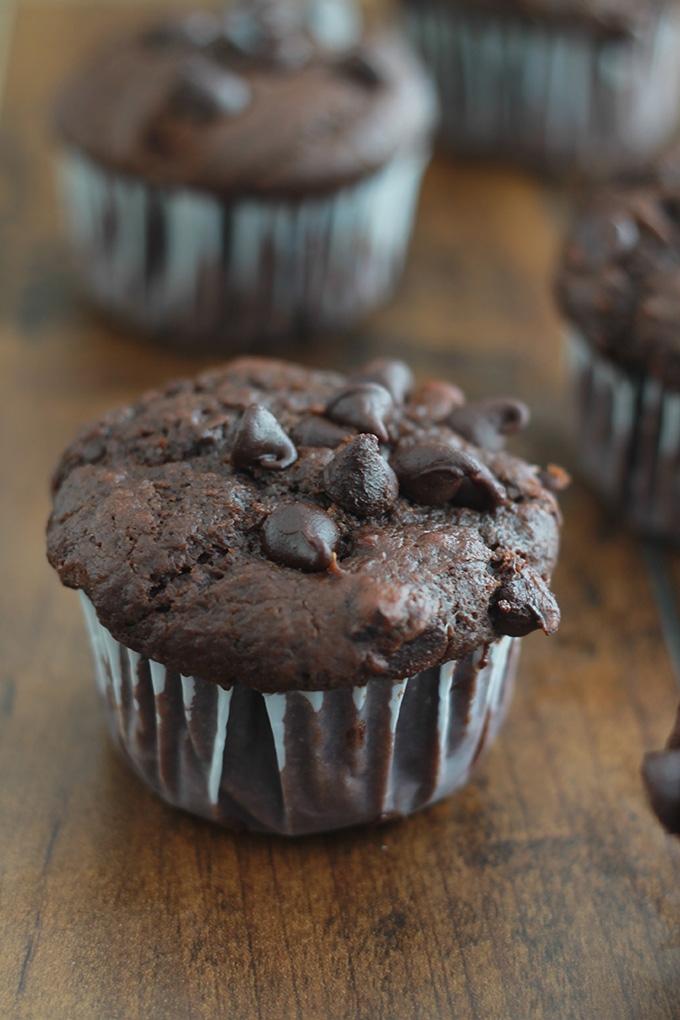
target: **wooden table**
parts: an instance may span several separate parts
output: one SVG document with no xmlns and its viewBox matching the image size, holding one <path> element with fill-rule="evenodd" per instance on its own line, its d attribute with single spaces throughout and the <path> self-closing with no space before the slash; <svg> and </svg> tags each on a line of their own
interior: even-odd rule
<svg viewBox="0 0 680 1020">
<path fill-rule="evenodd" d="M 678 698 L 671 663 L 679 645 L 673 593 L 680 576 L 678 561 L 622 532 L 578 483 L 565 497 L 564 549 L 554 586 L 564 613 L 560 633 L 525 639 L 519 688 L 506 727 L 474 781 L 460 795 L 406 822 L 292 842 L 224 832 L 164 807 L 129 773 L 108 744 L 76 597 L 63 589 L 45 561 L 43 531 L 48 511 L 47 478 L 77 424 L 161 381 L 204 365 L 138 343 L 89 316 L 73 299 L 55 212 L 45 111 L 55 86 L 78 53 L 110 29 L 141 17 L 136 7 L 26 4 L 19 9 L 9 61 L 0 146 L 0 504 L 2 508 L 0 618 L 0 1016 L 9 1020 L 439 1020 L 567 1020 L 669 1020 L 680 1016 L 680 847 L 663 834 L 646 806 L 638 771 L 643 751 L 662 745 Z M 533 457 L 571 463 L 559 331 L 548 288 L 566 201 L 523 177 L 477 166 L 460 167 L 440 157 L 428 173 L 408 272 L 397 300 L 349 339 L 327 339 L 317 349 L 287 352 L 307 362 L 344 368 L 388 352 L 411 359 L 419 375 L 449 376 L 473 393 L 516 394 L 531 401 L 536 416 L 520 450 Z"/>
</svg>

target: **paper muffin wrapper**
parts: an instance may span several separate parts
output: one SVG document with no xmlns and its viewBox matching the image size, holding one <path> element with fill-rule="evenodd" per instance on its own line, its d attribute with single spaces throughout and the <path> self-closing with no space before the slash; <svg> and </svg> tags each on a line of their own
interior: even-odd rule
<svg viewBox="0 0 680 1020">
<path fill-rule="evenodd" d="M 680 393 L 665 388 L 660 381 L 650 376 L 633 376 L 595 352 L 579 332 L 567 335 L 576 396 L 578 425 L 578 456 L 581 469 L 594 488 L 635 527 L 642 532 L 677 540 L 680 536 Z"/>
<path fill-rule="evenodd" d="M 387 299 L 402 271 L 423 173 L 430 155 L 421 149 L 395 158 L 376 173 L 331 194 L 295 201 L 255 199 L 228 201 L 198 190 L 161 188 L 108 170 L 74 150 L 65 155 L 60 164 L 61 190 L 66 211 L 66 225 L 85 292 L 97 305 L 143 330 L 216 347 L 246 347 L 262 340 L 305 334 L 320 328 L 345 327 Z"/>
<path fill-rule="evenodd" d="M 531 162 L 557 173 L 577 171 L 593 177 L 638 164 L 655 154 L 672 136 L 680 119 L 680 13 L 676 4 L 667 4 L 642 31 L 629 38 L 602 39 L 585 27 L 557 25 L 535 19 L 471 11 L 448 0 L 413 1 L 405 6 L 408 31 L 438 82 L 442 111 L 441 130 L 444 143 L 455 150 L 476 154 L 498 155 Z"/>
<path fill-rule="evenodd" d="M 465 657 L 397 682 L 379 680 L 331 691 L 299 691 L 267 695 L 238 684 L 227 690 L 214 683 L 183 675 L 144 657 L 116 641 L 99 621 L 90 599 L 80 593 L 96 666 L 96 675 L 114 741 L 143 780 L 168 803 L 229 827 L 287 835 L 303 835 L 409 814 L 450 794 L 467 781 L 472 769 L 499 729 L 510 701 L 519 650 L 519 639 L 503 637 Z"/>
</svg>

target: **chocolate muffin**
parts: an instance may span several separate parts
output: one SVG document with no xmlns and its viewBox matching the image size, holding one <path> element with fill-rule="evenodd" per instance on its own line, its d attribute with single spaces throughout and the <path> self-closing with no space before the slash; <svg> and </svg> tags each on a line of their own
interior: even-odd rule
<svg viewBox="0 0 680 1020">
<path fill-rule="evenodd" d="M 650 752 L 645 756 L 642 769 L 643 778 L 651 806 L 660 822 L 670 834 L 680 836 L 680 708 L 673 728 L 663 752 Z"/>
<path fill-rule="evenodd" d="M 675 153 L 644 180 L 600 190 L 583 200 L 563 253 L 557 285 L 558 301 L 572 327 L 571 346 L 579 425 L 578 454 L 582 470 L 603 497 L 641 531 L 675 539 L 680 535 L 680 163 Z"/>
<path fill-rule="evenodd" d="M 54 476 L 54 506 L 48 528 L 48 556 L 64 583 L 81 593 L 113 737 L 136 770 L 166 801 L 226 825 L 291 835 L 320 831 L 412 813 L 459 788 L 496 733 L 508 704 L 521 636 L 538 629 L 552 634 L 560 618 L 549 584 L 558 549 L 559 513 L 553 492 L 563 481 L 558 468 L 543 472 L 502 451 L 503 441 L 529 420 L 524 404 L 500 399 L 466 403 L 460 389 L 438 380 L 414 388 L 409 368 L 401 362 L 374 362 L 350 377 L 251 357 L 152 393 L 83 429 L 66 452 Z"/>
<path fill-rule="evenodd" d="M 676 0 L 402 0 L 409 32 L 438 81 L 442 108 L 442 139 L 453 151 L 510 158 L 559 175 L 605 176 L 649 160 L 671 139 L 680 118 L 680 16 Z"/>
<path fill-rule="evenodd" d="M 347 326 L 389 297 L 402 268 L 436 114 L 434 91 L 419 63 L 399 37 L 387 30 L 361 36 L 361 24 L 351 0 L 240 0 L 222 15 L 194 12 L 115 43 L 69 83 L 57 104 L 56 123 L 65 146 L 62 173 L 69 228 L 84 289 L 94 302 L 127 322 L 183 344 L 236 348 L 325 328 Z"/>
</svg>

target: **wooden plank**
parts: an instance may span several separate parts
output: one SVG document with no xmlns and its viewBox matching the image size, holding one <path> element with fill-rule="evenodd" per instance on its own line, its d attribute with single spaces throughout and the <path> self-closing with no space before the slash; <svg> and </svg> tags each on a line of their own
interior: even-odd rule
<svg viewBox="0 0 680 1020">
<path fill-rule="evenodd" d="M 6 580 L 0 592 L 0 1015 L 15 1020 L 192 1020 L 196 1018 L 332 1020 L 512 1020 L 573 1018 L 673 1020 L 680 1001 L 680 847 L 663 835 L 645 805 L 638 770 L 643 750 L 662 744 L 678 696 L 640 544 L 617 527 L 578 484 L 566 495 L 564 553 L 554 584 L 565 618 L 555 639 L 532 635 L 524 644 L 520 681 L 508 724 L 473 782 L 453 799 L 404 823 L 290 842 L 226 833 L 166 808 L 141 786 L 109 747 L 91 678 L 91 665 L 75 596 L 62 590 L 43 557 L 43 529 L 48 510 L 47 477 L 77 424 L 143 389 L 206 363 L 144 346 L 85 313 L 71 297 L 57 225 L 43 115 L 58 79 L 92 40 L 141 15 L 135 8 L 25 5 L 19 14 L 8 78 L 0 155 L 0 556 Z M 448 375 L 475 393 L 517 392 L 531 400 L 537 415 L 522 447 L 529 456 L 569 461 L 559 326 L 550 302 L 549 281 L 564 202 L 523 177 L 439 158 L 428 175 L 410 265 L 399 297 L 351 339 L 326 338 L 317 348 L 285 352 L 311 363 L 344 367 L 389 351 L 409 357 L 420 375 Z"/>
</svg>

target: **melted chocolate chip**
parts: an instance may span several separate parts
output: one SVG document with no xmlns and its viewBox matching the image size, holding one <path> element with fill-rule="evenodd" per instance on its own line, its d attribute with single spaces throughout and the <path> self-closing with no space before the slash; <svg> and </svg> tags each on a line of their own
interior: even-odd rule
<svg viewBox="0 0 680 1020">
<path fill-rule="evenodd" d="M 315 448 L 324 447 L 334 449 L 353 434 L 351 430 L 336 424 L 318 415 L 313 415 L 302 420 L 296 425 L 291 434 L 293 440 L 299 447 L 311 447 Z"/>
<path fill-rule="evenodd" d="M 394 404 L 389 391 L 382 385 L 370 382 L 360 382 L 349 386 L 333 397 L 326 407 L 325 413 L 328 418 L 337 423 L 350 426 L 362 432 L 374 434 L 382 442 L 387 442 L 389 437 L 385 421 L 392 413 Z"/>
<path fill-rule="evenodd" d="M 443 381 L 429 380 L 420 386 L 410 399 L 406 412 L 409 417 L 417 421 L 427 419 L 433 422 L 441 422 L 448 418 L 452 411 L 465 403 L 465 396 L 459 388 Z"/>
<path fill-rule="evenodd" d="M 338 61 L 334 66 L 337 72 L 366 89 L 372 91 L 384 85 L 385 80 L 380 70 L 367 54 L 357 50 Z"/>
<path fill-rule="evenodd" d="M 648 753 L 644 759 L 642 769 L 643 778 L 651 806 L 662 825 L 671 834 L 680 835 L 680 749 L 668 749 L 661 752 Z"/>
<path fill-rule="evenodd" d="M 402 494 L 415 502 L 427 505 L 441 505 L 447 503 L 479 510 L 486 510 L 498 506 L 505 497 L 505 491 L 488 469 L 470 455 L 442 443 L 429 442 L 418 444 L 398 450 L 391 463 L 397 476 Z"/>
<path fill-rule="evenodd" d="M 197 123 L 203 123 L 220 116 L 239 114 L 251 103 L 251 89 L 247 81 L 240 76 L 217 66 L 214 62 L 196 54 L 186 59 L 179 72 L 179 78 L 170 100 L 173 110 L 178 114 Z"/>
<path fill-rule="evenodd" d="M 236 429 L 231 454 L 231 462 L 234 470 L 240 470 L 259 467 L 271 470 L 281 470 L 291 465 L 297 458 L 296 448 L 279 424 L 275 417 L 265 408 L 257 404 L 251 404 L 246 409 Z"/>
<path fill-rule="evenodd" d="M 498 633 L 518 637 L 524 636 L 534 630 L 541 629 L 547 634 L 553 634 L 557 629 L 561 617 L 554 597 L 545 583 L 535 572 L 528 570 L 502 582 L 497 591 L 491 614 Z"/>
<path fill-rule="evenodd" d="M 489 450 L 497 451 L 503 448 L 505 436 L 512 435 L 525 428 L 530 419 L 529 409 L 522 402 L 507 398 L 494 398 L 466 404 L 454 410 L 448 419 L 448 425 L 470 442 Z"/>
<path fill-rule="evenodd" d="M 403 361 L 386 359 L 378 359 L 371 362 L 352 376 L 352 380 L 358 382 L 369 382 L 376 383 L 384 387 L 391 395 L 395 404 L 402 405 L 413 388 L 413 376 L 409 367 Z"/>
<path fill-rule="evenodd" d="M 281 565 L 306 571 L 320 571 L 328 569 L 332 562 L 335 549 L 339 539 L 339 529 L 324 511 L 312 504 L 300 502 L 280 505 L 267 518 L 263 527 L 263 546 L 268 557 Z"/>
<path fill-rule="evenodd" d="M 372 516 L 385 513 L 394 503 L 398 494 L 398 481 L 392 469 L 381 456 L 378 439 L 374 435 L 362 434 L 353 438 L 342 447 L 327 465 L 324 474 L 324 488 L 329 497 L 343 509 L 360 516 Z"/>
<path fill-rule="evenodd" d="M 302 17 L 304 5 L 266 0 L 241 0 L 227 12 L 224 22 L 224 37 L 228 44 L 241 56 L 285 67 L 295 67 L 305 65 L 313 56 L 313 44 L 306 35 Z"/>
</svg>

